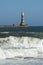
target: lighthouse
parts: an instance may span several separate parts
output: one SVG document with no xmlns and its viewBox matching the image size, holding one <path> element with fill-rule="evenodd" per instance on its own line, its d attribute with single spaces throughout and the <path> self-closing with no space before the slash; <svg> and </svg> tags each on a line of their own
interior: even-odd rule
<svg viewBox="0 0 43 65">
<path fill-rule="evenodd" d="M 20 25 L 23 26 L 24 26 L 24 12 L 21 12 L 21 21 Z"/>
</svg>

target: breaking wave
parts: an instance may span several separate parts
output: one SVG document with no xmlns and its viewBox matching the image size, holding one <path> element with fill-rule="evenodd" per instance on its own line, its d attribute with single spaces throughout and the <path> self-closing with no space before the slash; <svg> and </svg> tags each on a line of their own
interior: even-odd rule
<svg viewBox="0 0 43 65">
<path fill-rule="evenodd" d="M 36 38 L 32 37 L 20 37 L 11 36 L 4 38 L 0 38 L 0 59 L 14 58 L 26 58 L 30 57 L 39 58 L 43 58 L 43 39 Z"/>
</svg>

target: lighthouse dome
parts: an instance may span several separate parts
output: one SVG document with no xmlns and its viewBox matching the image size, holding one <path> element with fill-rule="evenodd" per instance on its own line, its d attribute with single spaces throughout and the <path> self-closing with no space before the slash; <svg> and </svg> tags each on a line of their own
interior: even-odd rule
<svg viewBox="0 0 43 65">
<path fill-rule="evenodd" d="M 20 14 L 24 16 L 24 12 L 20 12 L 22 13 Z"/>
</svg>

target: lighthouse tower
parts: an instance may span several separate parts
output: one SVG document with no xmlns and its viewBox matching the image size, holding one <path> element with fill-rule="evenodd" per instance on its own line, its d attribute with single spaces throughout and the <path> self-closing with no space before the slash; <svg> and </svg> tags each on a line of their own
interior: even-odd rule
<svg viewBox="0 0 43 65">
<path fill-rule="evenodd" d="M 21 12 L 21 21 L 20 25 L 23 26 L 24 26 L 24 12 Z"/>
</svg>

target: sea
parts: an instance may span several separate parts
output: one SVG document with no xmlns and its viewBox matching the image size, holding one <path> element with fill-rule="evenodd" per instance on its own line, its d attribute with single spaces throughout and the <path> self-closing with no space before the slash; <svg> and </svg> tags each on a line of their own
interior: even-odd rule
<svg viewBox="0 0 43 65">
<path fill-rule="evenodd" d="M 0 28 L 0 65 L 43 65 L 43 26 L 28 26 L 30 27 L 26 27 L 12 28 Z"/>
</svg>

